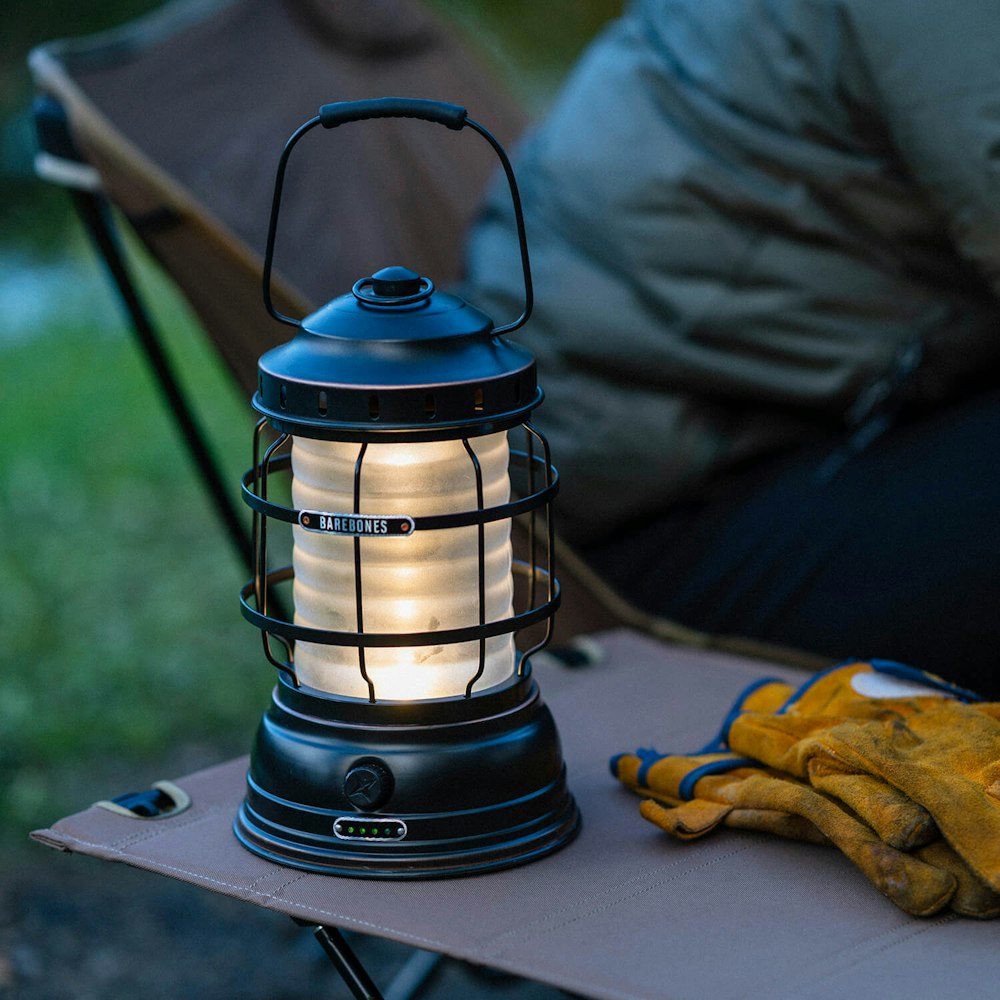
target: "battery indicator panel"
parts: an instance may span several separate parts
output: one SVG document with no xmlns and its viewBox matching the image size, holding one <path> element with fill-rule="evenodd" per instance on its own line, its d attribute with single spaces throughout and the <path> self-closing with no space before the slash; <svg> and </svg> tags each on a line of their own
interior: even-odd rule
<svg viewBox="0 0 1000 1000">
<path fill-rule="evenodd" d="M 394 819 L 369 819 L 353 818 L 340 818 L 335 821 L 333 831 L 339 839 L 354 841 L 395 841 L 402 840 L 406 835 L 407 830 L 406 825 L 403 821 Z"/>
</svg>

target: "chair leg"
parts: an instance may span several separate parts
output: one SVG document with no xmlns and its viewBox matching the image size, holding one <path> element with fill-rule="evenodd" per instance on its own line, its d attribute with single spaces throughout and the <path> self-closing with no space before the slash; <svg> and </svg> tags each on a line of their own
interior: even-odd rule
<svg viewBox="0 0 1000 1000">
<path fill-rule="evenodd" d="M 138 293 L 121 250 L 120 242 L 106 201 L 101 193 L 73 190 L 72 195 L 77 212 L 106 267 L 122 301 L 144 353 L 173 416 L 179 426 L 186 444 L 231 541 L 246 566 L 251 566 L 251 544 L 248 530 L 239 516 L 225 485 L 216 460 L 185 396 L 162 345 L 161 339 Z"/>
</svg>

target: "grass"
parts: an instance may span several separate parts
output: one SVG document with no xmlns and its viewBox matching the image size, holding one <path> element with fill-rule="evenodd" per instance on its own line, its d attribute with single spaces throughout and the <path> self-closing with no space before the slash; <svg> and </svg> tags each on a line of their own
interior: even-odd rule
<svg viewBox="0 0 1000 1000">
<path fill-rule="evenodd" d="M 111 297 L 94 296 L 95 311 L 67 312 L 31 338 L 0 346 L 4 435 L 0 444 L 0 605 L 5 623 L 5 668 L 0 694 L 0 837 L 6 839 L 118 789 L 85 787 L 78 777 L 128 762 L 140 773 L 184 747 L 199 746 L 205 762 L 246 749 L 274 678 L 259 652 L 257 632 L 240 618 L 236 594 L 245 574 L 217 523 L 141 356 L 118 322 Z M 144 284 L 192 396 L 205 414 L 234 490 L 249 455 L 251 416 L 188 314 L 161 277 L 144 268 Z"/>
</svg>

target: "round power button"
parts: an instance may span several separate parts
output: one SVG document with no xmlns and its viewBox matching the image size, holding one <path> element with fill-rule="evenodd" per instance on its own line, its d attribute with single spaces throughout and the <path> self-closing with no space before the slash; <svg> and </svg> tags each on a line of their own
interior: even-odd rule
<svg viewBox="0 0 1000 1000">
<path fill-rule="evenodd" d="M 346 798 L 358 811 L 369 812 L 377 809 L 387 802 L 392 793 L 394 781 L 391 771 L 384 762 L 376 758 L 366 758 L 355 763 L 346 774 L 343 787 Z"/>
</svg>

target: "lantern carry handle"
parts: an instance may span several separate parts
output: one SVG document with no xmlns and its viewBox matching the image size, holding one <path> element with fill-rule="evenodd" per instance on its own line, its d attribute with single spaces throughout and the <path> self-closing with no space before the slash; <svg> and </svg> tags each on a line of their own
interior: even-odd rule
<svg viewBox="0 0 1000 1000">
<path fill-rule="evenodd" d="M 467 122 L 467 110 L 461 106 L 445 102 L 417 99 L 388 97 L 375 99 L 332 103 L 324 105 L 319 110 L 320 123 L 326 128 L 334 128 L 344 123 L 381 118 L 415 118 L 440 124 L 452 130 L 461 130 Z"/>
<path fill-rule="evenodd" d="M 469 117 L 465 108 L 445 102 L 417 99 L 388 97 L 375 99 L 332 103 L 321 106 L 318 115 L 299 126 L 287 141 L 279 159 L 275 182 L 262 275 L 263 301 L 268 312 L 274 319 L 297 328 L 301 322 L 278 311 L 273 304 L 271 293 L 271 275 L 281 197 L 287 163 L 293 148 L 302 137 L 318 125 L 331 129 L 347 123 L 378 118 L 415 118 L 442 125 L 456 132 L 467 126 L 482 135 L 496 152 L 508 181 L 516 222 L 524 284 L 524 309 L 516 321 L 494 329 L 494 335 L 506 334 L 523 326 L 531 315 L 533 304 L 533 292 L 522 205 L 512 166 L 502 145 L 486 128 Z"/>
</svg>

